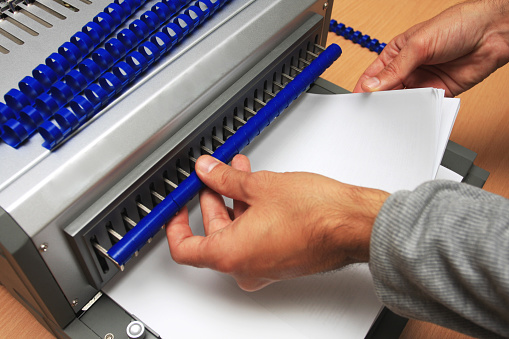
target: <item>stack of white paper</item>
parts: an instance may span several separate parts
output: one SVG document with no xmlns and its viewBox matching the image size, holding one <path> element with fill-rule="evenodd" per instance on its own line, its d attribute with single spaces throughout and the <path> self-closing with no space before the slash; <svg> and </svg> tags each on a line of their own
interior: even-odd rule
<svg viewBox="0 0 509 339">
<path fill-rule="evenodd" d="M 128 264 L 127 272 L 120 273 L 104 288 L 105 292 L 129 312 L 134 314 L 165 338 L 364 338 L 381 307 L 374 293 L 371 277 L 367 265 L 356 265 L 337 272 L 296 279 L 275 284 L 255 293 L 242 292 L 230 277 L 208 270 L 176 265 L 171 259 L 166 241 L 162 238 L 150 251 L 142 251 L 142 255 Z M 402 189 L 412 189 L 424 181 L 434 178 L 459 106 L 458 99 L 444 99 L 444 91 L 432 89 L 420 89 L 364 94 L 333 95 L 329 96 L 306 94 L 299 99 L 245 151 L 251 159 L 253 170 L 292 171 L 309 171 L 319 173 L 347 183 L 383 189 L 390 192 Z M 191 215 L 193 230 L 198 234 L 203 234 L 200 213 L 194 200 Z"/>
</svg>

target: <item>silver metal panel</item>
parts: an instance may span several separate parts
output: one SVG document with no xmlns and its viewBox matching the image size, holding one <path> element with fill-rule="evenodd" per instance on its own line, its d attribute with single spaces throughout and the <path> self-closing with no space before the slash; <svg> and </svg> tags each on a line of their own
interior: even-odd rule
<svg viewBox="0 0 509 339">
<path fill-rule="evenodd" d="M 10 53 L 4 54 L 0 53 L 0 68 L 2 76 L 0 83 L 0 92 L 2 96 L 12 88 L 18 88 L 18 82 L 26 75 L 31 75 L 31 71 L 39 64 L 44 63 L 44 59 L 52 53 L 57 51 L 59 46 L 70 39 L 71 35 L 78 31 L 96 15 L 104 9 L 111 1 L 93 0 L 88 5 L 84 2 L 68 0 L 66 1 L 79 10 L 75 12 L 51 0 L 38 0 L 31 4 L 27 5 L 21 2 L 17 4 L 19 8 L 32 13 L 49 23 L 53 27 L 46 27 L 35 20 L 31 19 L 21 12 L 9 13 L 10 17 L 24 23 L 29 27 L 36 31 L 38 35 L 34 36 L 19 28 L 6 20 L 0 20 L 0 28 L 13 34 L 24 43 L 20 46 L 0 34 L 0 45 L 8 49 Z M 41 8 L 47 7 L 66 18 L 60 19 Z M 0 154 L 4 151 L 2 146 Z"/>
<path fill-rule="evenodd" d="M 70 302 L 79 296 L 78 309 L 83 305 L 80 301 L 96 293 L 88 286 L 62 230 L 79 217 L 81 223 L 73 223 L 78 228 L 96 215 L 90 211 L 99 211 L 106 206 L 97 203 L 106 194 L 112 197 L 117 196 L 138 179 L 167 153 L 172 143 L 161 146 L 219 95 L 304 22 L 317 13 L 325 16 L 324 1 L 306 0 L 254 0 L 231 2 L 159 63 L 140 81 L 96 117 L 95 121 L 53 152 L 42 150 L 40 138 L 35 138 L 18 150 L 13 150 L 4 144 L 0 145 L 1 158 L 10 160 L 0 162 L 0 175 L 1 179 L 0 204 L 33 239 L 36 244 L 48 243 L 48 249 L 42 255 Z M 328 23 L 323 26 L 326 33 Z"/>
<path fill-rule="evenodd" d="M 31 236 L 63 211 L 68 212 L 73 203 L 88 206 L 93 199 L 135 167 L 149 168 L 148 164 L 140 163 L 143 159 L 174 133 L 241 75 L 292 30 L 291 22 L 298 23 L 295 19 L 308 8 L 301 3 L 309 3 L 313 1 L 292 1 L 292 6 L 287 5 L 288 1 L 259 1 L 251 3 L 233 2 L 201 31 L 194 34 L 146 77 L 109 107 L 86 128 L 54 152 L 46 152 L 26 171 L 20 170 L 21 176 L 0 192 L 0 203 Z M 25 157 L 25 146 L 14 152 L 18 156 Z M 5 172 L 2 164 L 2 178 Z M 301 2 L 300 9 L 295 3 Z"/>
<path fill-rule="evenodd" d="M 37 32 L 38 36 L 33 36 L 15 26 L 6 20 L 0 20 L 0 28 L 10 32 L 14 31 L 19 32 L 17 38 L 24 42 L 20 46 L 0 34 L 0 45 L 8 49 L 10 53 L 6 54 L 0 53 L 0 95 L 3 102 L 3 95 L 13 88 L 18 89 L 18 82 L 24 77 L 32 74 L 32 70 L 40 64 L 44 63 L 46 57 L 57 51 L 59 46 L 70 39 L 71 35 L 77 32 L 111 2 L 102 0 L 95 0 L 88 4 L 79 1 L 71 4 L 80 10 L 78 12 L 74 12 L 50 0 L 38 0 L 31 4 L 27 5 L 21 2 L 18 3 L 18 8 L 22 10 L 14 13 L 8 13 L 9 16 L 24 23 Z M 49 155 L 48 151 L 41 147 L 43 139 L 37 134 L 29 140 L 23 147 L 17 150 L 0 141 L 0 191 L 29 168 L 35 166 L 41 158 Z M 26 11 L 45 21 L 52 27 L 47 27 L 25 15 Z M 41 8 L 49 7 L 64 17 L 64 19 L 54 16 Z"/>
</svg>

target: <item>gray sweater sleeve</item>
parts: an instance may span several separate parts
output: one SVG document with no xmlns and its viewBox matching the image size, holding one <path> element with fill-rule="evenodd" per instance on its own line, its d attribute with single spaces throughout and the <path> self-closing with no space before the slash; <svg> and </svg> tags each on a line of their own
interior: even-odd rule
<svg viewBox="0 0 509 339">
<path fill-rule="evenodd" d="M 370 245 L 370 266 L 377 295 L 388 308 L 401 315 L 431 322 L 477 337 L 495 338 L 509 336 L 509 200 L 466 184 L 443 181 L 433 181 L 422 185 L 412 192 L 402 191 L 394 194 L 385 202 L 375 222 Z"/>
</svg>

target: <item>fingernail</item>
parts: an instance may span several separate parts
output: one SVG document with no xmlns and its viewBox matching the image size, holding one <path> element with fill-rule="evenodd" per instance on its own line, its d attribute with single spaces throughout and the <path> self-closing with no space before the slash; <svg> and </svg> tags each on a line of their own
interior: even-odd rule
<svg viewBox="0 0 509 339">
<path fill-rule="evenodd" d="M 380 80 L 376 77 L 373 77 L 366 79 L 363 84 L 363 86 L 369 89 L 373 90 L 378 88 L 380 84 Z"/>
<path fill-rule="evenodd" d="M 201 156 L 196 163 L 197 169 L 203 173 L 209 173 L 216 166 L 220 163 L 218 160 L 213 157 L 209 156 Z"/>
</svg>

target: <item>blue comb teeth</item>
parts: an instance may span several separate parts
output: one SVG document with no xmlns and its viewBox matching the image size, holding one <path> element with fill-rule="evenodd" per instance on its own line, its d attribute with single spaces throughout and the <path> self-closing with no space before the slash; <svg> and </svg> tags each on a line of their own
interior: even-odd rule
<svg viewBox="0 0 509 339">
<path fill-rule="evenodd" d="M 43 146 L 49 149 L 53 149 L 74 131 L 105 107 L 120 92 L 166 53 L 175 45 L 191 33 L 207 18 L 229 1 L 222 0 L 212 3 L 208 1 L 197 1 L 182 14 L 177 15 L 171 22 L 162 27 L 158 33 L 153 30 L 163 25 L 158 16 L 165 14 L 175 14 L 167 4 L 173 4 L 172 8 L 181 8 L 183 1 L 169 1 L 157 3 L 151 10 L 141 15 L 141 19 L 134 20 L 127 29 L 120 31 L 116 39 L 111 39 L 105 44 L 105 48 L 100 48 L 92 53 L 92 59 L 85 59 L 78 65 L 78 70 L 87 81 L 87 86 L 80 94 L 74 93 L 67 106 L 59 104 L 65 99 L 71 98 L 70 91 L 64 86 L 58 83 L 58 89 L 51 88 L 55 93 L 54 97 L 59 105 L 56 105 L 45 95 L 47 110 L 51 109 L 52 119 L 44 121 L 39 127 L 39 131 L 45 140 Z M 73 73 L 71 83 L 78 85 L 77 75 Z M 115 59 L 114 55 L 123 55 L 130 50 L 124 57 Z M 76 119 L 71 119 L 70 114 L 76 114 Z M 210 7 L 204 7 L 208 3 Z"/>
<path fill-rule="evenodd" d="M 339 23 L 335 20 L 330 20 L 329 31 L 335 33 L 340 36 L 344 37 L 344 38 L 362 46 L 378 54 L 380 54 L 385 47 L 387 43 L 380 43 L 377 39 L 373 39 L 368 35 L 363 35 L 360 31 L 356 31 L 351 27 L 346 27 L 344 23 Z"/>
<path fill-rule="evenodd" d="M 28 76 L 19 82 L 19 89 L 11 89 L 4 97 L 6 104 L 0 103 L 0 131 L 2 139 L 12 147 L 17 147 L 34 133 L 33 124 L 37 124 L 36 128 L 49 129 L 41 134 L 45 140 L 44 147 L 51 149 L 61 141 L 60 134 L 65 138 L 71 130 L 67 127 L 62 127 L 61 133 L 54 134 L 55 129 L 46 123 L 51 119 L 53 124 L 69 119 L 62 119 L 60 109 L 64 108 L 82 118 L 72 109 L 78 105 L 69 103 L 82 92 L 115 64 L 120 62 L 130 51 L 136 48 L 149 63 L 135 74 L 145 69 L 162 54 L 168 50 L 168 39 L 159 37 L 159 44 L 147 42 L 140 49 L 139 45 L 166 21 L 190 3 L 190 0 L 164 0 L 155 4 L 152 8 L 130 23 L 129 27 L 119 32 L 116 37 L 105 40 L 112 33 L 143 5 L 148 0 L 115 0 L 74 35 L 59 47 L 57 53 L 53 53 L 41 64 L 32 71 L 32 76 Z M 209 1 L 198 1 L 185 12 L 192 8 L 194 19 L 191 19 L 193 28 L 228 1 L 220 0 L 213 3 Z M 20 119 L 21 111 L 28 106 L 38 110 L 43 119 Z M 96 95 L 103 92 L 96 89 Z M 136 55 L 136 60 L 141 59 L 140 55 Z M 97 48 L 101 43 L 105 47 Z M 81 125 L 85 120 L 79 119 Z M 199 9 L 206 8 L 206 12 Z M 9 110 L 2 106 L 8 106 Z"/>
</svg>

